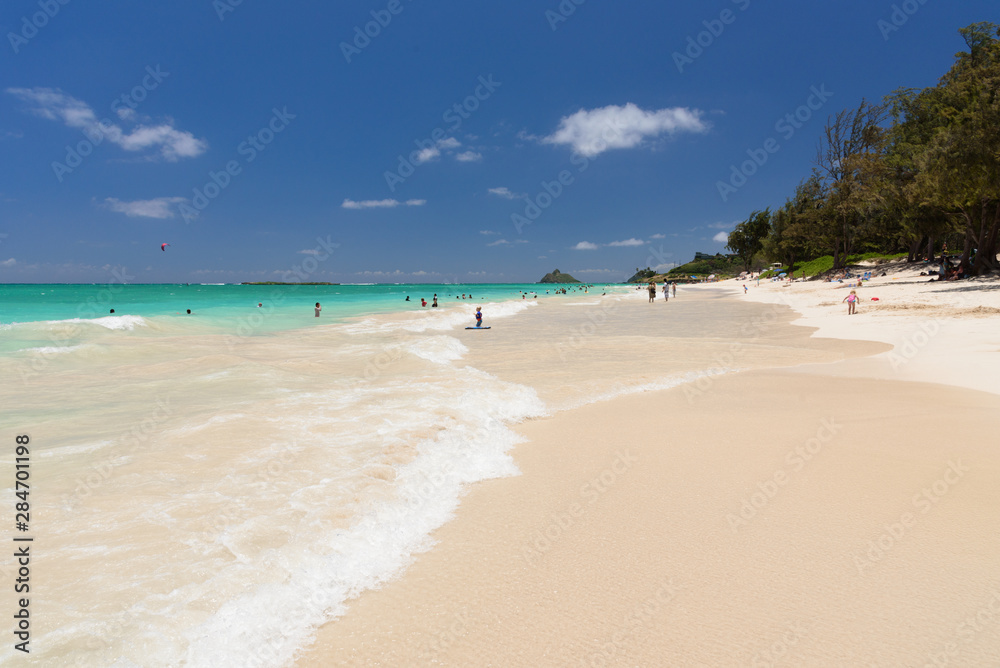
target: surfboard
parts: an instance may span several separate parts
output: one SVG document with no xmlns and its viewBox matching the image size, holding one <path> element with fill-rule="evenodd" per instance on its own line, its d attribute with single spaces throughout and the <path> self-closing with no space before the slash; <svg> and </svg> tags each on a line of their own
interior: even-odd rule
<svg viewBox="0 0 1000 668">
<path fill-rule="evenodd" d="M 476 327 L 472 326 L 474 327 L 467 327 L 464 329 L 469 330 L 487 330 L 491 328 L 490 326 L 482 327 Z"/>
</svg>

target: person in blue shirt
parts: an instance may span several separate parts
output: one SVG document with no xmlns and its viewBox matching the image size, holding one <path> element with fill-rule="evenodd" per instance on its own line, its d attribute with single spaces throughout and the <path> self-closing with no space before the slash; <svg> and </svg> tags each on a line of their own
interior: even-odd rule
<svg viewBox="0 0 1000 668">
<path fill-rule="evenodd" d="M 482 325 L 482 318 L 481 307 L 477 307 L 475 315 L 476 319 L 476 327 L 481 327 Z"/>
</svg>

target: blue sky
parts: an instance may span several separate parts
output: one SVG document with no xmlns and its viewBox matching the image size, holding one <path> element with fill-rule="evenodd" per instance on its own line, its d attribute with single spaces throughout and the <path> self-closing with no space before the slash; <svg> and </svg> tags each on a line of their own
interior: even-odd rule
<svg viewBox="0 0 1000 668">
<path fill-rule="evenodd" d="M 245 280 L 310 280 L 344 282 L 533 282 L 555 267 L 590 282 L 623 281 L 636 268 L 686 262 L 697 252 L 722 252 L 726 231 L 756 208 L 779 206 L 809 172 L 827 116 L 903 87 L 933 86 L 964 46 L 956 30 L 975 21 L 1000 21 L 994 0 L 940 0 L 809 2 L 746 0 L 676 3 L 535 0 L 480 3 L 409 0 L 265 3 L 258 0 L 180 0 L 168 3 L 65 0 L 5 0 L 0 15 L 0 282 L 234 282 Z"/>
</svg>

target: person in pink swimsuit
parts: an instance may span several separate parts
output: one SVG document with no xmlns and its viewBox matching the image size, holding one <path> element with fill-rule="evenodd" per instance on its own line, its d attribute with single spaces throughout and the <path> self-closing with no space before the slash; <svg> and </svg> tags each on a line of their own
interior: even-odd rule
<svg viewBox="0 0 1000 668">
<path fill-rule="evenodd" d="M 855 290 L 851 290 L 849 295 L 846 296 L 842 302 L 845 301 L 848 303 L 848 314 L 851 315 L 856 313 L 856 307 L 857 303 L 860 299 L 857 295 Z"/>
</svg>

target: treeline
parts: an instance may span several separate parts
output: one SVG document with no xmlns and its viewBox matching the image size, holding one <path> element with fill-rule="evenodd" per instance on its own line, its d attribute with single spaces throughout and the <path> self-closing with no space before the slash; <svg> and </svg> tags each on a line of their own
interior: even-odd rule
<svg viewBox="0 0 1000 668">
<path fill-rule="evenodd" d="M 996 258 L 1000 239 L 1000 26 L 983 21 L 959 30 L 969 50 L 957 54 L 954 64 L 934 88 L 899 89 L 875 105 L 864 100 L 857 107 L 829 117 L 811 173 L 779 209 L 755 211 L 730 234 L 727 248 L 739 256 L 748 271 L 753 263 L 780 262 L 793 270 L 796 263 L 832 254 L 835 269 L 843 268 L 849 255 L 871 252 L 892 253 L 907 252 L 909 261 L 934 258 L 936 248 L 947 243 L 950 251 L 961 251 L 961 263 L 974 275 L 1000 271 Z"/>
</svg>

